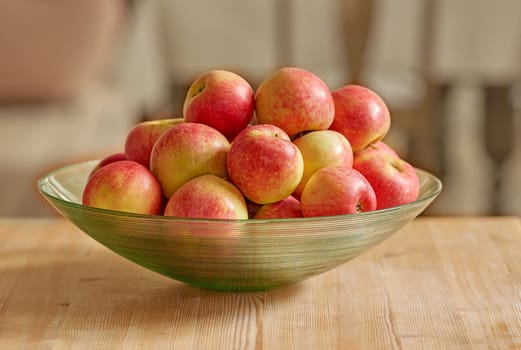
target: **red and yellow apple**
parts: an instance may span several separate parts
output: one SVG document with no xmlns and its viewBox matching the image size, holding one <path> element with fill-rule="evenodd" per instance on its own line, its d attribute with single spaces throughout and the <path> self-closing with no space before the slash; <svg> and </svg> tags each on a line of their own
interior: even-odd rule
<svg viewBox="0 0 521 350">
<path fill-rule="evenodd" d="M 377 209 L 382 209 L 400 205 L 412 202 L 416 200 L 418 196 L 420 187 L 418 175 L 412 165 L 391 152 L 388 149 L 380 147 L 369 147 L 355 154 L 354 159 L 353 168 L 357 169 L 368 180 L 375 192 L 377 200 Z"/>
<path fill-rule="evenodd" d="M 154 144 L 161 135 L 167 130 L 173 126 L 184 122 L 184 118 L 168 118 L 166 119 L 162 119 L 140 122 L 134 125 L 126 136 L 124 147 L 124 152 L 128 160 L 131 160 L 139 163 L 147 167 L 151 166 L 149 162 L 150 158 L 150 154 Z"/>
<path fill-rule="evenodd" d="M 239 133 L 231 144 L 230 151 L 227 158 L 228 173 L 231 180 L 249 200 L 259 204 L 264 204 L 277 202 L 289 196 L 296 188 L 301 181 L 304 165 L 302 156 L 299 150 L 291 141 L 288 135 L 281 129 L 268 123 L 249 126 Z"/>
<path fill-rule="evenodd" d="M 251 86 L 244 78 L 237 74 L 226 70 L 210 70 L 199 75 L 191 85 L 186 95 L 183 107 L 183 112 L 185 120 L 189 122 L 196 122 L 206 124 L 218 130 L 230 140 L 231 140 L 244 128 L 249 124 L 253 116 L 255 103 L 254 92 Z"/>
<path fill-rule="evenodd" d="M 89 178 L 83 192 L 82 199 L 83 205 L 106 209 L 142 214 L 160 215 L 162 208 L 162 193 L 160 185 L 157 180 L 146 167 L 136 162 L 125 160 L 110 163 L 100 168 Z"/>
<path fill-rule="evenodd" d="M 353 153 L 349 141 L 341 134 L 332 130 L 320 130 L 307 133 L 292 141 L 299 149 L 303 157 L 304 163 L 304 171 L 301 181 L 293 194 L 295 197 L 300 198 L 303 190 L 309 178 L 318 170 L 326 166 L 333 165 L 343 165 L 351 167 L 353 163 Z"/>
<path fill-rule="evenodd" d="M 346 85 L 333 91 L 332 95 L 334 102 L 335 116 L 330 128 L 343 134 L 349 141 L 354 153 L 359 151 L 367 146 L 383 139 L 389 130 L 391 121 L 389 109 L 381 97 L 369 88 L 358 85 Z"/>
<path fill-rule="evenodd" d="M 367 179 L 358 171 L 350 167 L 343 165 L 331 165 L 323 168 L 314 173 L 308 181 L 301 196 L 301 204 L 304 217 L 324 216 L 348 214 L 353 214 L 375 210 L 377 205 L 375 193 Z"/>
<path fill-rule="evenodd" d="M 165 216 L 183 217 L 192 218 L 225 219 L 237 220 L 242 219 L 248 219 L 248 212 L 245 200 L 238 188 L 228 181 L 214 175 L 203 175 L 192 179 L 184 184 L 170 197 L 164 211 Z"/>
<path fill-rule="evenodd" d="M 107 156 L 101 159 L 92 170 L 90 174 L 89 173 L 89 178 L 98 170 L 106 165 L 107 165 L 114 162 L 123 160 L 127 160 L 126 154 L 122 152 L 117 152 L 119 153 L 110 154 Z"/>
<path fill-rule="evenodd" d="M 224 135 L 215 129 L 205 124 L 186 122 L 174 126 L 161 135 L 152 148 L 150 159 L 150 169 L 160 182 L 164 196 L 168 198 L 180 187 L 189 180 L 201 175 L 209 174 L 224 178 L 227 176 L 227 156 L 231 145 Z"/>
<path fill-rule="evenodd" d="M 290 67 L 284 67 L 274 73 L 260 84 L 255 95 L 256 105 L 255 103 L 256 120 L 258 124 L 271 124 L 283 129 L 291 138 L 301 132 L 315 130 L 324 130 L 329 128 L 334 119 L 334 103 L 330 90 L 323 80 L 309 71 L 300 68 Z"/>
<path fill-rule="evenodd" d="M 303 217 L 300 201 L 293 196 L 289 196 L 284 199 L 278 202 L 266 204 L 262 205 L 256 212 L 253 219 L 273 219 L 294 218 L 298 218 Z"/>
</svg>

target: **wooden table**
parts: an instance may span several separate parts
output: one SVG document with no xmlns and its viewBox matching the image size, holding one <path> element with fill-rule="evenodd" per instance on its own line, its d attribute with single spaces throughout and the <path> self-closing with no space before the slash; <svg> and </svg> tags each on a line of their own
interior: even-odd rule
<svg viewBox="0 0 521 350">
<path fill-rule="evenodd" d="M 521 349 L 521 219 L 516 217 L 452 218 L 420 217 L 383 243 L 342 266 L 300 283 L 272 291 L 255 293 L 224 293 L 197 289 L 146 270 L 114 254 L 62 219 L 0 219 L 0 349 L 164 349 L 336 349 Z"/>
</svg>

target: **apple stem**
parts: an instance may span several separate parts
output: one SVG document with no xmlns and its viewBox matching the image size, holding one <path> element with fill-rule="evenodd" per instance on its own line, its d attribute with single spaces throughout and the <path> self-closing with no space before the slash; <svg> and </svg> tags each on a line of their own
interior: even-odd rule
<svg viewBox="0 0 521 350">
<path fill-rule="evenodd" d="M 195 86 L 193 90 L 192 89 L 191 97 L 193 97 L 199 94 L 205 89 L 205 85 L 201 85 L 199 86 Z"/>
</svg>

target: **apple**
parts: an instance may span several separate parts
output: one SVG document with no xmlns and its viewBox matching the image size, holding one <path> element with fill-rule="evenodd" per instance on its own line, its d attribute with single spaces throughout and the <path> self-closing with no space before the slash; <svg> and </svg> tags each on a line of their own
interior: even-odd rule
<svg viewBox="0 0 521 350">
<path fill-rule="evenodd" d="M 162 119 L 140 122 L 134 125 L 126 136 L 124 147 L 124 152 L 128 159 L 139 163 L 149 168 L 150 153 L 154 144 L 161 135 L 167 130 L 173 126 L 178 124 L 184 122 L 184 118 L 168 118 L 166 119 Z"/>
<path fill-rule="evenodd" d="M 227 156 L 230 149 L 230 143 L 225 136 L 215 129 L 207 125 L 198 123 L 185 122 L 172 127 L 162 134 L 153 146 L 150 157 L 150 169 L 160 182 L 165 197 L 169 198 L 181 185 L 194 178 L 201 175 L 210 174 L 225 178 L 227 174 Z"/>
<path fill-rule="evenodd" d="M 254 112 L 255 101 L 254 96 L 254 92 L 251 86 L 244 78 L 237 74 L 226 70 L 210 70 L 199 75 L 191 85 L 187 92 L 183 106 L 183 113 L 186 121 L 202 123 L 211 126 L 219 131 L 230 140 L 250 123 Z"/>
<path fill-rule="evenodd" d="M 319 77 L 304 69 L 292 67 L 284 67 L 274 73 L 260 84 L 255 95 L 256 103 L 255 108 L 257 124 L 270 124 L 280 127 L 292 138 L 300 132 L 315 130 L 324 130 L 329 128 L 334 118 L 334 102 L 329 88 Z"/>
<path fill-rule="evenodd" d="M 418 197 L 420 185 L 418 176 L 414 168 L 411 164 L 384 148 L 373 147 L 369 147 L 354 154 L 353 168 L 357 169 L 369 181 L 375 192 L 377 199 L 377 209 L 382 209 L 397 206 L 415 201 Z"/>
<path fill-rule="evenodd" d="M 277 202 L 289 196 L 296 188 L 301 181 L 304 165 L 302 156 L 299 150 L 291 141 L 288 135 L 281 129 L 276 126 L 268 124 L 259 124 L 249 126 L 239 133 L 231 144 L 227 160 L 228 173 L 231 180 L 249 200 L 259 204 L 264 204 Z"/>
<path fill-rule="evenodd" d="M 89 178 L 98 170 L 106 165 L 107 165 L 114 162 L 122 160 L 127 160 L 126 154 L 122 152 L 118 152 L 118 153 L 111 154 L 101 159 L 92 170 L 89 175 Z"/>
<path fill-rule="evenodd" d="M 330 128 L 343 134 L 349 141 L 354 153 L 359 151 L 367 146 L 383 139 L 389 130 L 391 121 L 389 109 L 381 97 L 369 88 L 358 85 L 346 85 L 332 92 L 335 109 L 335 116 Z"/>
<path fill-rule="evenodd" d="M 191 180 L 182 185 L 170 198 L 165 208 L 164 215 L 168 216 L 211 219 L 231 219 L 235 220 L 244 219 L 248 219 L 248 212 L 245 200 L 242 194 L 238 188 L 228 181 L 214 175 L 202 175 Z"/>
<path fill-rule="evenodd" d="M 331 165 L 323 168 L 314 173 L 308 181 L 301 196 L 301 204 L 304 217 L 324 216 L 348 214 L 353 214 L 375 210 L 377 205 L 377 201 L 375 193 L 367 179 L 358 171 L 350 167 L 343 165 Z"/>
<path fill-rule="evenodd" d="M 332 130 L 320 130 L 307 133 L 292 141 L 299 149 L 303 157 L 304 163 L 304 171 L 301 181 L 293 194 L 295 197 L 300 198 L 305 185 L 310 177 L 318 170 L 329 165 L 345 165 L 351 167 L 353 163 L 353 153 L 349 141 L 341 134 Z"/>
<path fill-rule="evenodd" d="M 158 181 L 146 167 L 136 162 L 125 160 L 121 160 L 106 165 L 97 170 L 88 180 L 82 195 L 82 201 L 83 205 L 106 209 L 142 214 L 159 215 L 162 209 L 162 194 L 160 185 Z"/>
<path fill-rule="evenodd" d="M 271 219 L 294 218 L 298 218 L 303 217 L 300 201 L 293 196 L 289 196 L 284 199 L 278 202 L 266 204 L 263 205 L 259 208 L 254 216 L 254 219 Z"/>
</svg>

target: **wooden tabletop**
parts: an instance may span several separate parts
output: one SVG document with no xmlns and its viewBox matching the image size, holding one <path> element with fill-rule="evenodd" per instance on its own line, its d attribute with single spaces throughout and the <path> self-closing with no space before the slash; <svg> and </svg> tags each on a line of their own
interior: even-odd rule
<svg viewBox="0 0 521 350">
<path fill-rule="evenodd" d="M 521 349 L 521 219 L 516 217 L 452 218 L 420 217 L 390 238 L 361 256 L 325 273 L 297 284 L 266 292 L 252 293 L 231 293 L 200 290 L 139 267 L 108 250 L 63 219 L 0 219 L 0 349 L 249 349 Z"/>
</svg>

